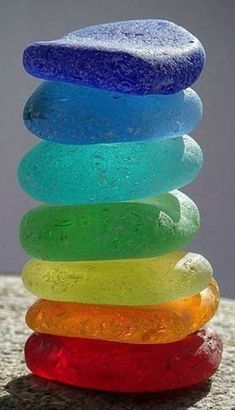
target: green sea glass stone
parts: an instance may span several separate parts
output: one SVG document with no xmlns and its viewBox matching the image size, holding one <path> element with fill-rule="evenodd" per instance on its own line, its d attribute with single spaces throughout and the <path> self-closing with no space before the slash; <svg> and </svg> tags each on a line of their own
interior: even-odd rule
<svg viewBox="0 0 235 410">
<path fill-rule="evenodd" d="M 129 305 L 150 305 L 190 296 L 199 293 L 208 286 L 212 276 L 212 269 L 208 261 L 202 256 L 191 253 L 187 253 L 180 251 L 153 258 L 94 261 L 55 262 L 36 259 L 32 259 L 24 266 L 22 274 L 23 282 L 27 289 L 35 295 L 42 298 L 52 300 L 94 304 Z"/>
<path fill-rule="evenodd" d="M 153 197 L 132 201 L 92 205 L 74 206 L 51 206 L 45 205 L 34 208 L 25 214 L 21 222 L 20 231 L 20 239 L 23 249 L 30 255 L 37 258 L 55 261 L 90 260 L 137 258 L 144 258 L 156 256 L 179 249 L 192 239 L 199 229 L 200 219 L 198 208 L 192 200 L 180 191 L 172 191 L 172 192 Z"/>
</svg>

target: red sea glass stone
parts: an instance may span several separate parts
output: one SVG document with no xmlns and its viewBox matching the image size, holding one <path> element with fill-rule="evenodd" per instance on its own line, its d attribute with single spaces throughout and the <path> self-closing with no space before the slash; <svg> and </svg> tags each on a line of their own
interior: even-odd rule
<svg viewBox="0 0 235 410">
<path fill-rule="evenodd" d="M 45 334 L 32 334 L 26 342 L 25 351 L 26 362 L 29 369 L 35 374 L 44 378 L 79 387 L 120 392 L 153 392 L 181 388 L 202 382 L 214 374 L 220 363 L 222 351 L 222 343 L 217 333 L 209 329 L 203 329 L 175 343 L 149 345 L 131 344 L 57 336 Z"/>
</svg>

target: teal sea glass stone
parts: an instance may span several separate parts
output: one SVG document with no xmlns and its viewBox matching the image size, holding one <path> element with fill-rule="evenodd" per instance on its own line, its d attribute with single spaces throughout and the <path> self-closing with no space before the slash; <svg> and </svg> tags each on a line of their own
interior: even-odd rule
<svg viewBox="0 0 235 410">
<path fill-rule="evenodd" d="M 29 151 L 20 162 L 18 169 L 19 182 L 24 191 L 37 200 L 51 204 L 89 204 L 120 201 L 147 197 L 161 194 L 186 185 L 196 177 L 200 170 L 202 163 L 202 152 L 198 144 L 190 136 L 184 136 L 158 141 L 154 140 L 148 141 L 115 143 L 111 144 L 83 145 L 70 145 L 47 142 L 42 142 Z"/>
<path fill-rule="evenodd" d="M 142 96 L 122 94 L 68 83 L 44 81 L 33 93 L 26 103 L 24 111 L 24 122 L 29 131 L 40 138 L 53 142 L 68 144 L 87 144 L 106 143 L 152 139 L 169 138 L 183 135 L 192 131 L 200 122 L 202 115 L 202 103 L 196 92 L 189 88 L 172 95 L 150 95 Z"/>
</svg>

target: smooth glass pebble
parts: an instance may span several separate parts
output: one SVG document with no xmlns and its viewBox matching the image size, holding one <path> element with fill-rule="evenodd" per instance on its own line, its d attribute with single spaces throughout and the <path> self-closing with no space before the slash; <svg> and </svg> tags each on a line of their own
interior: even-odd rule
<svg viewBox="0 0 235 410">
<path fill-rule="evenodd" d="M 19 182 L 24 191 L 37 200 L 52 204 L 91 204 L 136 199 L 157 195 L 183 186 L 191 182 L 199 173 L 202 163 L 202 151 L 196 142 L 188 136 L 158 141 L 147 141 L 75 146 L 48 142 L 42 142 L 28 152 L 21 161 L 18 168 L 18 176 Z"/>
<path fill-rule="evenodd" d="M 33 76 L 49 80 L 60 80 L 124 93 L 137 94 L 171 94 L 186 88 L 195 82 L 201 73 L 205 60 L 205 52 L 199 40 L 185 29 L 169 21 L 149 19 L 150 20 L 135 20 L 116 22 L 82 28 L 76 31 L 67 34 L 58 40 L 48 41 L 40 41 L 29 45 L 24 51 L 23 62 L 26 71 Z"/>
<path fill-rule="evenodd" d="M 160 255 L 181 248 L 192 239 L 199 229 L 200 219 L 198 208 L 191 199 L 179 191 L 174 191 L 158 196 L 135 201 L 79 206 L 50 206 L 44 205 L 32 209 L 23 217 L 20 227 L 20 237 L 21 245 L 28 254 L 37 258 L 56 261 L 122 259 L 131 258 L 145 258 Z"/>
<path fill-rule="evenodd" d="M 36 375 L 51 380 L 78 387 L 121 392 L 154 392 L 181 388 L 189 386 L 205 381 L 213 375 L 220 364 L 222 352 L 222 342 L 216 332 L 209 329 L 203 329 L 175 343 L 146 345 L 142 344 L 132 344 L 65 337 L 43 334 L 32 334 L 25 344 L 25 358 L 28 368 Z"/>
<path fill-rule="evenodd" d="M 141 259 L 111 260 L 88 262 L 54 262 L 32 259 L 24 266 L 22 274 L 24 285 L 29 291 L 39 297 L 50 300 L 97 304 L 126 305 L 148 305 L 175 300 L 193 295 L 198 293 L 208 286 L 213 273 L 210 263 L 203 257 L 194 253 L 176 252 L 153 258 Z"/>
<path fill-rule="evenodd" d="M 55 82 L 43 82 L 30 97 L 25 106 L 23 118 L 26 126 L 30 132 L 41 138 L 49 141 L 67 144 L 87 144 L 106 143 L 152 139 L 169 138 L 186 134 L 193 130 L 201 120 L 202 114 L 202 103 L 197 94 L 191 88 L 169 96 L 154 95 L 142 96 L 126 95 L 67 83 Z"/>
<path fill-rule="evenodd" d="M 109 306 L 105 305 L 93 305 L 64 302 L 55 302 L 42 299 L 34 303 L 27 312 L 26 317 L 26 324 L 37 333 L 43 333 L 71 337 L 106 340 L 118 342 L 147 344 L 164 343 L 174 342 L 182 339 L 204 326 L 214 315 L 217 309 L 219 302 L 219 290 L 216 281 L 212 280 L 206 289 L 200 293 L 191 297 L 157 305 L 145 307 Z"/>
</svg>

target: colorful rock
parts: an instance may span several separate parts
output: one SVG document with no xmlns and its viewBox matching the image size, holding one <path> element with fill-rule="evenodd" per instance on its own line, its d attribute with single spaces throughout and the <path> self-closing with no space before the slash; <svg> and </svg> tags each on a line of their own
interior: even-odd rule
<svg viewBox="0 0 235 410">
<path fill-rule="evenodd" d="M 210 330 L 199 330 L 214 314 L 219 304 L 219 290 L 209 262 L 200 255 L 179 251 L 198 231 L 200 220 L 199 212 L 193 201 L 179 191 L 168 192 L 184 186 L 198 175 L 203 161 L 201 149 L 195 141 L 186 134 L 195 128 L 202 116 L 202 104 L 197 94 L 189 88 L 199 76 L 205 62 L 205 52 L 200 42 L 182 27 L 168 21 L 158 20 L 132 20 L 84 28 L 66 35 L 58 40 L 33 43 L 26 48 L 23 60 L 26 70 L 32 75 L 51 81 L 43 82 L 27 101 L 24 111 L 25 126 L 34 134 L 45 140 L 26 154 L 19 165 L 18 178 L 22 187 L 29 195 L 46 204 L 33 209 L 23 217 L 20 229 L 20 237 L 23 248 L 34 257 L 23 268 L 22 277 L 26 288 L 35 295 L 41 297 L 27 312 L 26 323 L 35 331 L 25 344 L 26 364 L 31 371 L 40 377 L 79 387 L 120 392 L 154 392 L 180 388 L 199 383 L 211 377 L 221 362 L 222 342 L 216 333 Z"/>
<path fill-rule="evenodd" d="M 202 112 L 202 103 L 197 94 L 191 89 L 184 90 L 171 96 L 152 95 L 146 96 L 138 96 L 109 92 L 93 88 L 58 82 L 43 82 L 30 97 L 25 106 L 24 113 L 24 122 L 29 131 L 39 137 L 49 141 L 67 144 L 91 144 L 143 140 L 169 138 L 183 135 L 193 130 L 201 120 Z"/>
<path fill-rule="evenodd" d="M 28 368 L 36 375 L 44 378 L 79 387 L 121 392 L 154 392 L 180 388 L 196 384 L 206 380 L 214 374 L 220 364 L 222 351 L 222 343 L 218 335 L 213 331 L 208 329 L 199 331 L 175 343 L 146 345 L 121 343 L 58 336 L 43 334 L 33 334 L 28 340 L 25 347 L 25 357 Z"/>
<path fill-rule="evenodd" d="M 32 209 L 23 217 L 20 228 L 20 240 L 25 252 L 37 258 L 56 261 L 89 260 L 138 258 L 144 258 L 156 256 L 179 249 L 192 239 L 199 229 L 200 219 L 198 208 L 190 198 L 178 191 L 173 191 L 164 195 L 133 201 L 114 203 L 79 206 L 40 206 Z"/>
<path fill-rule="evenodd" d="M 64 302 L 55 302 L 47 300 L 39 300 L 32 305 L 27 312 L 26 317 L 26 322 L 31 329 L 38 333 L 43 333 L 71 337 L 105 340 L 119 342 L 145 344 L 170 343 L 184 338 L 204 326 L 216 312 L 219 302 L 219 290 L 216 281 L 212 280 L 206 289 L 199 294 L 183 299 L 166 303 L 145 307 L 138 307 L 93 305 Z"/>
<path fill-rule="evenodd" d="M 193 180 L 199 172 L 202 164 L 202 152 L 197 143 L 191 137 L 185 136 L 158 141 L 144 141 L 127 143 L 87 145 L 76 146 L 45 142 L 40 143 L 26 154 L 19 164 L 18 173 L 19 182 L 24 191 L 37 200 L 52 204 L 89 204 L 137 199 L 157 195 L 184 186 Z"/>
<path fill-rule="evenodd" d="M 51 80 L 65 81 L 124 93 L 137 94 L 171 94 L 191 86 L 198 78 L 204 65 L 205 59 L 205 52 L 199 40 L 185 29 L 169 21 L 148 19 L 150 20 L 134 20 L 110 23 L 83 28 L 68 34 L 57 40 L 36 42 L 28 46 L 24 52 L 23 63 L 27 72 L 36 77 Z"/>
<path fill-rule="evenodd" d="M 23 268 L 22 276 L 25 287 L 32 293 L 42 298 L 52 300 L 96 304 L 127 305 L 151 305 L 187 297 L 201 292 L 209 283 L 213 273 L 209 262 L 203 257 L 194 253 L 176 252 L 154 258 L 140 259 L 113 260 L 76 262 L 54 262 L 32 259 Z"/>
</svg>

